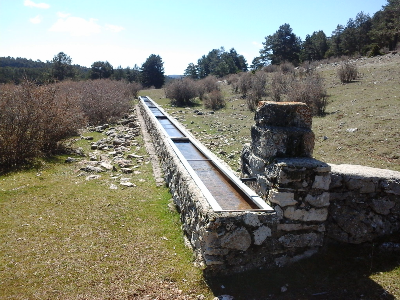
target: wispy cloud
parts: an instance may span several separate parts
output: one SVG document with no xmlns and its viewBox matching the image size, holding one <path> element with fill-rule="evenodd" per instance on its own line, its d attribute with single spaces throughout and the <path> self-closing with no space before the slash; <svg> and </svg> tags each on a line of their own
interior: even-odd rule
<svg viewBox="0 0 400 300">
<path fill-rule="evenodd" d="M 259 48 L 263 48 L 263 44 L 258 42 L 253 41 L 252 43 L 253 45 L 258 47 Z"/>
<path fill-rule="evenodd" d="M 88 20 L 82 19 L 84 18 L 70 16 L 69 14 L 58 13 L 59 18 L 56 23 L 52 25 L 49 31 L 58 32 L 64 32 L 68 33 L 73 36 L 88 36 L 92 34 L 99 33 L 101 30 L 101 25 L 97 24 L 97 20 L 92 18 Z"/>
<path fill-rule="evenodd" d="M 46 9 L 50 8 L 50 5 L 46 3 L 36 3 L 30 0 L 25 0 L 24 2 L 24 6 L 33 7 L 44 9 Z"/>
<path fill-rule="evenodd" d="M 66 18 L 71 15 L 68 13 L 57 12 L 57 16 L 60 18 Z"/>
<path fill-rule="evenodd" d="M 42 19 L 42 17 L 38 15 L 36 17 L 32 18 L 29 19 L 30 22 L 34 24 L 38 24 L 41 23 Z"/>
<path fill-rule="evenodd" d="M 108 31 L 116 32 L 117 33 L 125 29 L 125 28 L 120 26 L 108 24 L 106 24 L 105 27 Z"/>
</svg>

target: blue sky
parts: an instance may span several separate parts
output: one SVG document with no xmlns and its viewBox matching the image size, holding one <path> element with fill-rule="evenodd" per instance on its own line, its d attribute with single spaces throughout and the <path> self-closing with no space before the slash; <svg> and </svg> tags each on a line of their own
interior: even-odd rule
<svg viewBox="0 0 400 300">
<path fill-rule="evenodd" d="M 169 75 L 182 74 L 190 62 L 196 63 L 199 58 L 213 49 L 223 47 L 227 50 L 234 48 L 240 54 L 244 55 L 249 65 L 262 47 L 265 37 L 276 32 L 281 24 L 289 23 L 294 33 L 303 40 L 306 35 L 322 29 L 328 37 L 338 24 L 345 25 L 349 18 L 355 18 L 356 14 L 362 11 L 372 15 L 386 4 L 386 0 L 284 0 L 244 0 L 240 1 L 216 0 L 146 0 L 108 0 L 0 0 L 0 56 L 21 57 L 44 61 L 51 60 L 58 52 L 64 52 L 72 58 L 73 63 L 89 67 L 96 61 L 108 61 L 115 67 L 140 66 L 152 54 L 160 55 L 164 63 L 165 73 Z"/>
</svg>

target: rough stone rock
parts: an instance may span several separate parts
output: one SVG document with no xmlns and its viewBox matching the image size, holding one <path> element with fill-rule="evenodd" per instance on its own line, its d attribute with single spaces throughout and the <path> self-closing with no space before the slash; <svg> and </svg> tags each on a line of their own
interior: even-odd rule
<svg viewBox="0 0 400 300">
<path fill-rule="evenodd" d="M 327 175 L 319 175 L 315 176 L 315 179 L 312 188 L 317 189 L 325 190 L 328 191 L 330 186 L 331 178 L 330 174 L 325 174 Z"/>
<path fill-rule="evenodd" d="M 305 201 L 315 207 L 328 207 L 329 205 L 330 194 L 327 192 L 325 192 L 320 195 L 314 196 L 313 196 L 309 194 L 305 197 Z"/>
<path fill-rule="evenodd" d="M 293 205 L 297 204 L 297 202 L 294 198 L 294 193 L 286 192 L 280 192 L 276 190 L 272 190 L 269 195 L 268 199 L 270 202 L 278 204 L 279 206 L 284 207 Z"/>
<path fill-rule="evenodd" d="M 244 216 L 244 220 L 245 224 L 249 225 L 250 226 L 257 227 L 255 226 L 260 226 L 261 224 L 259 220 L 257 215 L 255 214 L 249 213 Z"/>
<path fill-rule="evenodd" d="M 121 168 L 121 172 L 125 174 L 128 174 L 133 172 L 134 171 L 130 168 Z"/>
<path fill-rule="evenodd" d="M 122 181 L 124 182 L 120 182 L 120 185 L 128 187 L 136 187 L 136 185 L 131 182 L 127 181 Z"/>
<path fill-rule="evenodd" d="M 297 235 L 293 234 L 288 234 L 283 236 L 279 238 L 279 242 L 281 242 L 282 243 L 284 247 L 290 248 L 299 247 L 307 247 L 322 246 L 323 240 L 323 236 L 322 234 L 312 233 L 307 233 L 305 234 L 301 234 Z"/>
<path fill-rule="evenodd" d="M 218 256 L 204 255 L 205 263 L 207 266 L 214 265 L 222 265 L 224 262 L 220 259 L 222 258 Z"/>
<path fill-rule="evenodd" d="M 287 231 L 287 232 L 303 230 L 311 230 L 315 231 L 324 232 L 325 230 L 325 225 L 322 224 L 318 225 L 308 225 L 297 223 L 293 224 L 278 224 L 277 227 L 278 230 Z"/>
<path fill-rule="evenodd" d="M 250 247 L 251 243 L 251 237 L 249 233 L 244 227 L 240 227 L 234 231 L 227 234 L 223 237 L 221 239 L 221 246 L 229 249 L 233 249 L 243 251 L 245 251 Z"/>
<path fill-rule="evenodd" d="M 256 111 L 255 116 L 255 121 L 257 125 L 263 126 L 268 125 L 286 127 L 294 127 L 305 128 L 310 129 L 312 125 L 312 112 L 305 103 L 295 102 L 283 102 L 261 101 Z"/>
<path fill-rule="evenodd" d="M 254 238 L 254 244 L 256 245 L 260 245 L 265 241 L 267 237 L 270 237 L 272 233 L 270 228 L 266 226 L 262 226 L 253 232 Z"/>
<path fill-rule="evenodd" d="M 101 162 L 100 166 L 106 169 L 107 170 L 113 170 L 113 165 L 109 164 L 111 163 L 105 162 Z"/>
<path fill-rule="evenodd" d="M 78 161 L 78 159 L 70 157 L 68 157 L 65 161 L 65 163 L 72 163 Z"/>
<path fill-rule="evenodd" d="M 91 180 L 95 180 L 100 178 L 102 176 L 98 175 L 90 175 L 86 177 L 87 182 L 88 181 Z"/>
<path fill-rule="evenodd" d="M 87 166 L 80 169 L 81 170 L 87 172 L 95 172 L 97 173 L 104 172 L 104 168 L 103 170 L 102 168 L 90 165 Z"/>
<path fill-rule="evenodd" d="M 388 215 L 389 214 L 391 209 L 395 206 L 395 202 L 390 200 L 386 198 L 382 198 L 378 199 L 373 199 L 372 202 L 371 206 L 373 210 L 379 214 L 386 215 Z"/>
<path fill-rule="evenodd" d="M 326 208 L 316 209 L 312 208 L 307 211 L 307 210 L 300 209 L 296 209 L 296 208 L 292 206 L 287 208 L 284 211 L 284 217 L 285 217 L 292 220 L 309 221 L 324 221 L 326 220 L 328 215 L 328 211 Z"/>
</svg>

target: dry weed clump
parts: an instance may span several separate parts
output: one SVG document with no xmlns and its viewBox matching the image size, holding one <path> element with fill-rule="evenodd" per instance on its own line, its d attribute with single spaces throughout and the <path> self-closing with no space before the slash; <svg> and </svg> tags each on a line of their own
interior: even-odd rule
<svg viewBox="0 0 400 300">
<path fill-rule="evenodd" d="M 213 90 L 205 95 L 203 99 L 204 104 L 205 108 L 217 110 L 215 109 L 219 109 L 225 106 L 225 100 L 220 90 Z"/>
<path fill-rule="evenodd" d="M 165 88 L 165 93 L 166 97 L 170 99 L 172 105 L 179 106 L 190 105 L 192 101 L 196 98 L 198 94 L 197 89 L 197 85 L 194 80 L 187 77 L 182 79 L 171 81 Z"/>
<path fill-rule="evenodd" d="M 339 78 L 342 83 L 348 83 L 356 79 L 358 75 L 358 70 L 355 64 L 352 63 L 348 61 L 345 61 L 347 62 L 342 63 L 338 69 L 337 73 Z"/>
<path fill-rule="evenodd" d="M 216 90 L 220 90 L 218 83 L 218 79 L 214 76 L 212 75 L 207 76 L 207 77 L 196 82 L 197 88 L 198 98 L 199 96 L 200 100 L 203 100 L 205 95 L 208 93 L 210 93 Z"/>
<path fill-rule="evenodd" d="M 41 154 L 53 153 L 59 148 L 59 141 L 77 132 L 85 123 L 85 119 L 76 102 L 73 98 L 64 97 L 59 91 L 58 87 L 53 85 L 43 86 L 35 86 L 33 83 L 25 82 L 20 85 L 14 85 L 8 84 L 2 86 L 0 94 L 0 165 L 3 167 L 10 167 L 20 163 L 24 162 Z"/>
<path fill-rule="evenodd" d="M 166 97 L 169 98 L 172 105 L 179 106 L 192 105 L 194 100 L 198 97 L 199 99 L 204 101 L 204 105 L 206 108 L 217 109 L 221 108 L 225 106 L 225 101 L 220 89 L 216 76 L 209 76 L 201 80 L 196 81 L 188 77 L 170 82 L 166 87 L 165 92 Z"/>
<path fill-rule="evenodd" d="M 80 128 L 84 127 L 87 123 L 96 124 L 113 121 L 123 116 L 129 108 L 129 100 L 131 93 L 126 83 L 108 80 L 96 80 L 98 81 L 75 82 L 65 82 L 41 86 L 37 86 L 31 82 L 24 82 L 20 85 L 6 84 L 1 86 L 0 93 L 0 166 L 5 169 L 25 162 L 35 157 L 54 153 L 60 149 L 62 140 L 77 133 Z"/>
<path fill-rule="evenodd" d="M 87 118 L 90 125 L 97 125 L 107 123 L 112 123 L 123 116 L 128 111 L 130 104 L 129 102 L 133 92 L 129 89 L 129 85 L 125 82 L 121 81 L 113 81 L 109 79 L 103 79 L 101 80 L 97 80 L 81 82 L 70 82 L 67 86 L 67 88 L 76 90 L 80 98 L 80 105 L 83 112 Z"/>
<path fill-rule="evenodd" d="M 303 77 L 293 81 L 287 94 L 287 101 L 292 102 L 302 102 L 307 104 L 312 110 L 314 115 L 324 115 L 327 104 L 327 93 L 324 87 L 322 77 L 317 73 L 306 73 Z"/>
<path fill-rule="evenodd" d="M 262 97 L 266 96 L 267 75 L 266 72 L 262 71 L 258 71 L 249 78 L 251 78 L 250 82 L 251 86 L 250 87 L 249 92 L 246 98 L 246 102 L 249 109 L 249 110 L 253 111 L 257 108 L 259 100 L 260 102 L 262 98 Z"/>
</svg>

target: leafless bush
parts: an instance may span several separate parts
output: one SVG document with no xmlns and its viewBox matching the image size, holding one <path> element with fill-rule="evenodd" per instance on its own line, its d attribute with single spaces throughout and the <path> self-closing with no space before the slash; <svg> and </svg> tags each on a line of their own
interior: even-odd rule
<svg viewBox="0 0 400 300">
<path fill-rule="evenodd" d="M 278 71 L 278 67 L 279 68 L 277 65 L 273 65 L 271 64 L 269 65 L 268 65 L 262 68 L 263 71 L 268 73 L 272 73 Z"/>
<path fill-rule="evenodd" d="M 346 61 L 340 66 L 337 72 L 339 78 L 342 83 L 348 83 L 357 78 L 358 74 L 358 70 L 355 64 L 350 63 L 352 62 Z"/>
<path fill-rule="evenodd" d="M 211 92 L 215 90 L 219 90 L 218 80 L 215 76 L 209 75 L 207 77 L 196 82 L 197 88 L 197 92 L 200 99 L 201 100 L 205 99 L 204 98 L 204 95 Z"/>
<path fill-rule="evenodd" d="M 227 78 L 227 84 L 231 86 L 232 90 L 234 93 L 238 93 L 239 91 L 239 86 L 240 76 L 245 73 L 241 73 L 237 74 L 230 74 Z"/>
<path fill-rule="evenodd" d="M 196 82 L 187 77 L 182 79 L 172 81 L 165 87 L 165 91 L 166 97 L 170 99 L 172 104 L 177 106 L 181 106 L 188 105 L 196 98 L 198 94 L 198 90 Z"/>
<path fill-rule="evenodd" d="M 52 85 L 38 87 L 29 82 L 25 82 L 20 85 L 5 85 L 1 86 L 0 99 L 0 164 L 4 167 L 10 167 L 24 162 L 45 153 L 51 153 L 57 150 L 60 140 L 76 133 L 85 123 L 84 117 L 80 110 L 79 106 L 74 99 L 64 97 L 59 91 L 58 86 Z"/>
<path fill-rule="evenodd" d="M 293 80 L 287 94 L 287 101 L 292 102 L 302 102 L 307 104 L 312 110 L 314 115 L 324 115 L 327 102 L 327 94 L 323 84 L 323 80 L 321 76 L 317 73 L 310 74 L 297 80 Z"/>
<path fill-rule="evenodd" d="M 282 63 L 279 67 L 280 71 L 285 74 L 290 73 L 294 73 L 295 69 L 294 65 L 293 64 L 288 62 L 286 62 Z"/>
<path fill-rule="evenodd" d="M 247 97 L 246 96 L 248 92 L 251 88 L 252 73 L 248 72 L 247 73 L 243 73 L 240 77 L 238 84 L 239 85 L 239 89 L 243 97 Z"/>
<path fill-rule="evenodd" d="M 260 102 L 262 98 L 262 97 L 266 96 L 266 90 L 267 76 L 266 72 L 262 71 L 258 71 L 250 77 L 251 79 L 251 86 L 248 94 L 246 98 L 247 105 L 250 110 L 253 111 L 257 108 L 259 100 Z"/>
<path fill-rule="evenodd" d="M 128 110 L 130 106 L 129 101 L 131 92 L 129 91 L 128 84 L 122 81 L 113 81 L 109 79 L 98 80 L 70 83 L 78 92 L 80 99 L 80 105 L 90 125 L 95 125 L 114 122 L 123 116 Z"/>
<path fill-rule="evenodd" d="M 124 115 L 129 110 L 129 95 L 130 91 L 126 83 L 120 81 L 102 80 L 75 82 L 63 82 L 49 85 L 37 86 L 30 82 L 25 82 L 20 85 L 2 85 L 0 91 L 0 166 L 9 167 L 26 161 L 43 154 L 51 154 L 59 149 L 60 141 L 74 134 L 87 123 L 96 124 L 111 122 Z"/>
<path fill-rule="evenodd" d="M 136 82 L 132 82 L 128 84 L 127 89 L 131 95 L 135 98 L 139 97 L 138 96 L 139 91 L 143 89 L 143 87 L 141 83 Z"/>
<path fill-rule="evenodd" d="M 287 94 L 290 87 L 295 77 L 294 78 L 294 73 L 286 73 L 286 74 L 280 71 L 272 74 L 271 78 L 270 91 L 270 95 L 273 100 L 277 102 L 285 100 L 282 98 Z"/>
<path fill-rule="evenodd" d="M 203 100 L 205 108 L 212 109 L 217 110 L 215 109 L 219 109 L 225 106 L 225 100 L 220 90 L 214 90 L 204 95 L 204 99 Z"/>
</svg>

